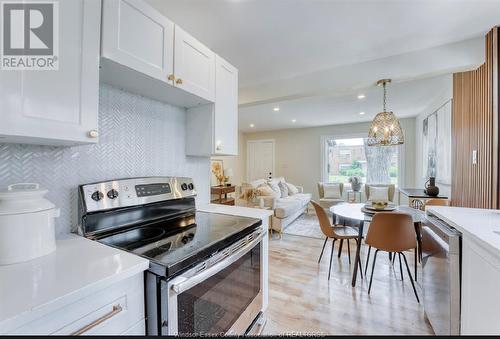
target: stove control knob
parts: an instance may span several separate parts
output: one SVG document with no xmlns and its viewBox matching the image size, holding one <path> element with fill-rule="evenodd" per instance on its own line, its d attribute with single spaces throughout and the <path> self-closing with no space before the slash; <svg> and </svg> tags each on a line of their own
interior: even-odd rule
<svg viewBox="0 0 500 339">
<path fill-rule="evenodd" d="M 115 189 L 111 189 L 111 190 L 107 192 L 107 194 L 108 198 L 113 199 L 117 198 L 119 194 L 118 193 Z"/>
<path fill-rule="evenodd" d="M 189 190 L 193 190 L 194 189 L 194 185 L 191 183 L 189 183 L 188 186 Z"/>
<path fill-rule="evenodd" d="M 190 233 L 189 232 L 188 237 L 190 240 L 194 238 L 194 233 Z"/>
<path fill-rule="evenodd" d="M 188 189 L 188 185 L 185 183 L 184 182 L 181 186 L 181 188 L 184 192 L 185 191 Z"/>
<path fill-rule="evenodd" d="M 92 193 L 91 198 L 95 201 L 99 201 L 103 199 L 104 198 L 104 194 L 103 193 L 99 191 L 96 191 Z"/>
<path fill-rule="evenodd" d="M 182 243 L 185 244 L 189 242 L 189 240 L 188 236 L 183 236 L 181 240 Z"/>
</svg>

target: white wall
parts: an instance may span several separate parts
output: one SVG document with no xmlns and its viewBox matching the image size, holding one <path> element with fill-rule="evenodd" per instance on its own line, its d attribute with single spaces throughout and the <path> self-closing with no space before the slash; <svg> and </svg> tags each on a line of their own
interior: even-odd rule
<svg viewBox="0 0 500 339">
<path fill-rule="evenodd" d="M 417 188 L 423 188 L 427 179 L 421 168 L 424 156 L 422 148 L 423 130 L 422 132 L 423 120 L 449 100 L 452 99 L 453 93 L 453 81 L 451 73 L 448 77 L 447 86 L 443 87 L 441 92 L 436 94 L 436 99 L 421 112 L 419 114 L 416 118 L 415 127 L 415 139 L 416 143 L 415 154 L 416 155 L 415 162 L 415 167 L 416 171 L 415 176 L 415 183 Z M 440 183 L 436 183 L 440 190 L 440 194 L 451 196 L 451 185 L 445 185 Z M 452 169 L 452 176 L 453 174 L 453 167 Z"/>
<path fill-rule="evenodd" d="M 317 182 L 321 181 L 321 136 L 328 135 L 337 135 L 341 136 L 351 134 L 367 134 L 371 123 L 362 123 L 326 126 L 320 127 L 279 130 L 274 131 L 250 133 L 245 133 L 239 143 L 244 143 L 245 147 L 240 154 L 239 159 L 245 172 L 242 177 L 246 178 L 246 140 L 274 139 L 276 144 L 275 157 L 275 176 L 283 176 L 289 181 L 305 187 L 305 191 L 313 193 L 315 198 L 317 198 Z M 401 186 L 410 187 L 415 186 L 415 118 L 401 119 L 401 124 L 405 134 L 404 155 L 404 181 Z"/>
</svg>

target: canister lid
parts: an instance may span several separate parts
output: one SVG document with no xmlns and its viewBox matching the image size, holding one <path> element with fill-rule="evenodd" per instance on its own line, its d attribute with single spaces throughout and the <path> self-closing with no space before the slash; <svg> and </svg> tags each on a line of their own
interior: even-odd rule
<svg viewBox="0 0 500 339">
<path fill-rule="evenodd" d="M 44 197 L 49 190 L 41 189 L 38 183 L 19 183 L 17 184 L 9 185 L 6 190 L 0 192 L 0 215 L 4 215 L 28 213 L 34 213 L 55 208 L 55 205 Z"/>
</svg>

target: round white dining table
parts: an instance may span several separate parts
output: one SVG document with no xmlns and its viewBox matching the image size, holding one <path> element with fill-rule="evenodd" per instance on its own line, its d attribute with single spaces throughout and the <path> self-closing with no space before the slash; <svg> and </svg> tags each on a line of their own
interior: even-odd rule
<svg viewBox="0 0 500 339">
<path fill-rule="evenodd" d="M 337 217 L 343 220 L 352 221 L 350 222 L 358 223 L 358 244 L 361 244 L 363 236 L 364 223 L 371 221 L 374 214 L 370 213 L 364 213 L 362 210 L 365 204 L 363 203 L 341 203 L 330 207 L 330 211 L 333 216 L 333 223 L 337 223 Z M 419 210 L 406 206 L 397 206 L 394 212 L 402 212 L 411 215 L 417 232 L 417 238 L 419 238 L 419 229 L 418 225 L 425 220 L 425 213 Z M 355 288 L 358 270 L 358 266 L 361 267 L 360 248 L 362 246 L 357 246 L 356 252 L 356 256 L 353 273 L 352 282 L 352 286 Z"/>
</svg>

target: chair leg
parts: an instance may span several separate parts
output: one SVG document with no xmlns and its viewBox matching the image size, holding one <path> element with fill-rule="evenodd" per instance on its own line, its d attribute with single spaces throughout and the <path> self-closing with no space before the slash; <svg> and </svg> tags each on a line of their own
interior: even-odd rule
<svg viewBox="0 0 500 339">
<path fill-rule="evenodd" d="M 392 257 L 392 260 L 391 264 L 394 265 L 395 260 L 396 256 L 396 253 L 394 253 Z"/>
<path fill-rule="evenodd" d="M 320 256 L 318 260 L 318 263 L 320 263 L 325 247 L 328 239 L 328 237 L 326 237 L 324 242 Z"/>
<path fill-rule="evenodd" d="M 334 251 L 334 247 L 336 239 L 333 239 L 332 241 L 332 245 L 330 261 L 329 268 L 328 280 L 330 280 L 331 270 L 332 260 Z"/>
<path fill-rule="evenodd" d="M 338 253 L 338 258 L 340 258 L 342 249 L 343 247 L 343 241 L 345 240 L 341 239 L 340 242 Z"/>
<path fill-rule="evenodd" d="M 350 249 L 350 241 L 348 238 L 347 240 L 348 256 L 349 261 L 348 259 L 349 264 L 351 264 L 351 260 Z"/>
<path fill-rule="evenodd" d="M 376 260 L 377 255 L 379 251 L 378 248 L 375 252 L 373 261 L 371 275 L 369 285 L 368 293 L 369 295 L 371 290 L 372 284 L 372 283 L 374 271 Z"/>
<path fill-rule="evenodd" d="M 392 256 L 393 258 L 392 253 L 393 252 L 388 252 L 389 260 L 390 264 L 392 261 Z"/>
<path fill-rule="evenodd" d="M 403 272 L 402 268 L 401 255 L 402 254 L 398 253 L 399 262 L 400 270 L 401 278 L 402 282 L 404 280 L 403 277 Z"/>
<path fill-rule="evenodd" d="M 417 271 L 418 267 L 417 263 L 418 255 L 418 249 L 416 248 L 415 247 L 414 263 L 414 269 L 415 277 L 415 281 L 417 281 Z"/>
<path fill-rule="evenodd" d="M 400 252 L 403 257 L 407 270 L 409 277 L 410 280 L 413 288 L 414 293 L 418 303 L 420 303 L 419 299 L 415 286 L 413 279 L 411 275 L 411 272 L 408 265 L 407 260 L 404 254 L 405 253 Z"/>
<path fill-rule="evenodd" d="M 368 251 L 367 260 L 365 266 L 365 275 L 367 271 L 367 270 L 370 257 L 371 250 L 371 246 L 370 245 Z M 358 245 L 359 247 L 359 244 Z"/>
<path fill-rule="evenodd" d="M 361 261 L 361 257 L 360 255 L 358 263 L 359 265 L 359 270 L 361 279 L 365 278 L 363 276 L 362 265 Z M 360 244 L 357 240 L 356 238 L 356 242 L 357 246 L 360 246 Z"/>
</svg>

